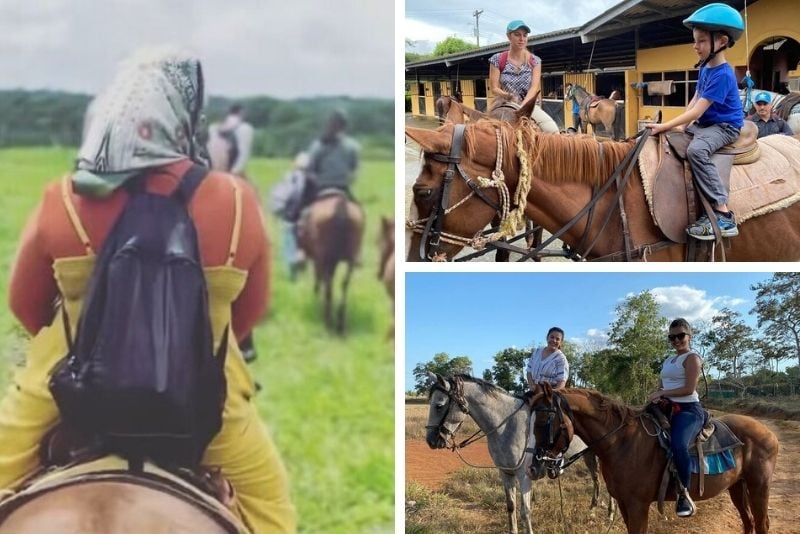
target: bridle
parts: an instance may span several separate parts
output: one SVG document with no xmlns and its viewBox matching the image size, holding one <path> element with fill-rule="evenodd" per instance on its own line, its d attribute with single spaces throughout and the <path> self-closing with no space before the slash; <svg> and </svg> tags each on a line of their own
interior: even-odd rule
<svg viewBox="0 0 800 534">
<path fill-rule="evenodd" d="M 469 413 L 469 407 L 466 399 L 463 394 L 463 382 L 459 377 L 455 377 L 449 381 L 450 386 L 449 390 L 436 383 L 431 388 L 431 396 L 437 390 L 442 392 L 448 397 L 449 401 L 445 412 L 438 424 L 426 425 L 425 430 L 434 429 L 447 441 L 449 438 L 455 446 L 455 435 L 463 423 Z M 458 406 L 464 416 L 452 430 L 446 426 L 451 411 L 454 404 Z"/>
<path fill-rule="evenodd" d="M 446 233 L 442 231 L 445 216 L 465 202 L 475 194 L 502 217 L 504 208 L 486 195 L 482 190 L 480 185 L 465 171 L 461 164 L 461 156 L 464 140 L 465 124 L 455 124 L 453 131 L 450 153 L 446 155 L 441 153 L 425 153 L 425 156 L 448 165 L 444 173 L 438 196 L 438 201 L 427 218 L 408 222 L 408 226 L 416 233 L 422 233 L 418 255 L 426 261 L 442 261 L 445 255 L 441 250 L 441 242 L 463 245 L 468 245 L 473 239 Z M 472 190 L 467 196 L 450 207 L 449 202 L 449 192 L 453 179 L 457 174 Z M 502 147 L 500 130 L 497 128 L 498 146 L 498 156 L 495 163 L 495 170 L 491 175 L 498 180 L 502 180 Z"/>
<path fill-rule="evenodd" d="M 565 410 L 572 425 L 572 411 L 567 401 L 559 393 L 553 392 L 553 402 L 546 406 L 533 409 L 534 415 L 534 436 L 536 428 L 546 428 L 546 439 L 543 445 L 537 442 L 534 451 L 534 461 L 545 464 L 550 479 L 556 479 L 561 471 L 569 464 L 565 464 L 564 453 L 568 450 L 572 437 L 565 420 Z M 538 421 L 537 414 L 547 414 L 547 421 L 541 425 Z M 564 437 L 564 443 L 560 450 L 554 451 L 554 446 Z"/>
</svg>

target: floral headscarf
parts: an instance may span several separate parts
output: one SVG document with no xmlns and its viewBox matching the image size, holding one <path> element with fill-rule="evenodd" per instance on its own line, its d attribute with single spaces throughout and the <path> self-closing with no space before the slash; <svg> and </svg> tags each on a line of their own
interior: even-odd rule
<svg viewBox="0 0 800 534">
<path fill-rule="evenodd" d="M 189 54 L 171 49 L 151 49 L 138 52 L 123 64 L 111 85 L 95 99 L 87 112 L 85 135 L 78 155 L 77 170 L 73 177 L 75 189 L 79 193 L 92 196 L 106 196 L 143 170 L 188 158 L 195 160 L 199 159 L 195 135 L 203 105 L 204 87 L 201 64 L 197 58 Z"/>
</svg>

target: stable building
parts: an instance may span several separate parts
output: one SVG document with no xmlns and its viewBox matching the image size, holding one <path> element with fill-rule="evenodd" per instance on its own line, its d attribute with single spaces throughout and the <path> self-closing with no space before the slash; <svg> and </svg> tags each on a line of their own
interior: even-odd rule
<svg viewBox="0 0 800 534">
<path fill-rule="evenodd" d="M 529 49 L 542 59 L 542 106 L 562 128 L 572 126 L 571 103 L 564 101 L 563 87 L 569 83 L 578 84 L 595 94 L 607 97 L 616 90 L 623 96 L 618 102 L 618 131 L 620 135 L 632 135 L 661 110 L 664 122 L 682 113 L 695 93 L 698 71 L 694 67 L 697 57 L 692 48 L 692 33 L 682 23 L 693 11 L 710 2 L 694 0 L 624 0 L 581 26 L 529 37 Z M 745 21 L 746 32 L 725 55 L 735 69 L 738 79 L 743 79 L 748 69 L 756 88 L 775 92 L 800 91 L 800 11 L 797 0 L 731 0 L 724 2 L 740 11 Z M 491 92 L 488 85 L 489 57 L 508 48 L 508 43 L 504 42 L 465 52 L 406 64 L 406 84 L 412 114 L 436 116 L 435 103 L 441 95 L 453 95 L 460 90 L 465 105 L 485 112 L 491 104 Z"/>
</svg>

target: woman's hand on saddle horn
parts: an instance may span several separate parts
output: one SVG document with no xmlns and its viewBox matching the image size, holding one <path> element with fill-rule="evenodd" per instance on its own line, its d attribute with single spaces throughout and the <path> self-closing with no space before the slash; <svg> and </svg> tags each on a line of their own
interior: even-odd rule
<svg viewBox="0 0 800 534">
<path fill-rule="evenodd" d="M 648 397 L 649 402 L 656 403 L 663 397 L 664 391 L 665 390 L 660 389 L 650 394 Z"/>
</svg>

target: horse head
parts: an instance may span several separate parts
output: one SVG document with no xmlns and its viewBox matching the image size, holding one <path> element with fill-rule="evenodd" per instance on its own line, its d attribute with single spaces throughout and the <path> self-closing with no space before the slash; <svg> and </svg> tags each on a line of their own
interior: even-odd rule
<svg viewBox="0 0 800 534">
<path fill-rule="evenodd" d="M 532 478 L 536 479 L 541 478 L 547 473 L 550 478 L 556 478 L 559 474 L 564 461 L 563 455 L 569 447 L 574 435 L 574 428 L 571 416 L 571 410 L 565 397 L 558 392 L 553 390 L 549 383 L 544 383 L 536 388 L 530 402 L 532 409 L 532 419 L 534 442 L 534 456 L 532 461 L 530 473 Z"/>
<path fill-rule="evenodd" d="M 488 117 L 514 124 L 518 124 L 521 118 L 530 116 L 536 103 L 535 99 L 531 99 L 521 107 L 519 97 L 507 98 L 497 95 L 492 100 L 492 105 L 490 109 Z"/>
<path fill-rule="evenodd" d="M 429 372 L 428 376 L 433 381 L 429 391 L 429 415 L 426 427 L 426 441 L 431 449 L 446 448 L 448 440 L 452 439 L 466 418 L 469 412 L 468 404 L 463 394 L 463 382 L 459 376 L 446 378 L 434 373 Z"/>
<path fill-rule="evenodd" d="M 512 171 L 508 166 L 515 165 L 515 158 L 501 156 L 498 151 L 498 136 L 504 155 L 513 154 L 510 142 L 511 130 L 506 123 L 486 120 L 464 126 L 447 124 L 434 131 L 409 127 L 404 132 L 421 146 L 424 160 L 420 173 L 413 186 L 413 200 L 419 218 L 415 220 L 415 231 L 408 257 L 412 261 L 425 261 L 429 259 L 451 258 L 467 244 L 500 211 L 500 196 L 497 189 L 483 186 L 480 178 L 488 178 L 499 169 L 507 174 Z"/>
</svg>

